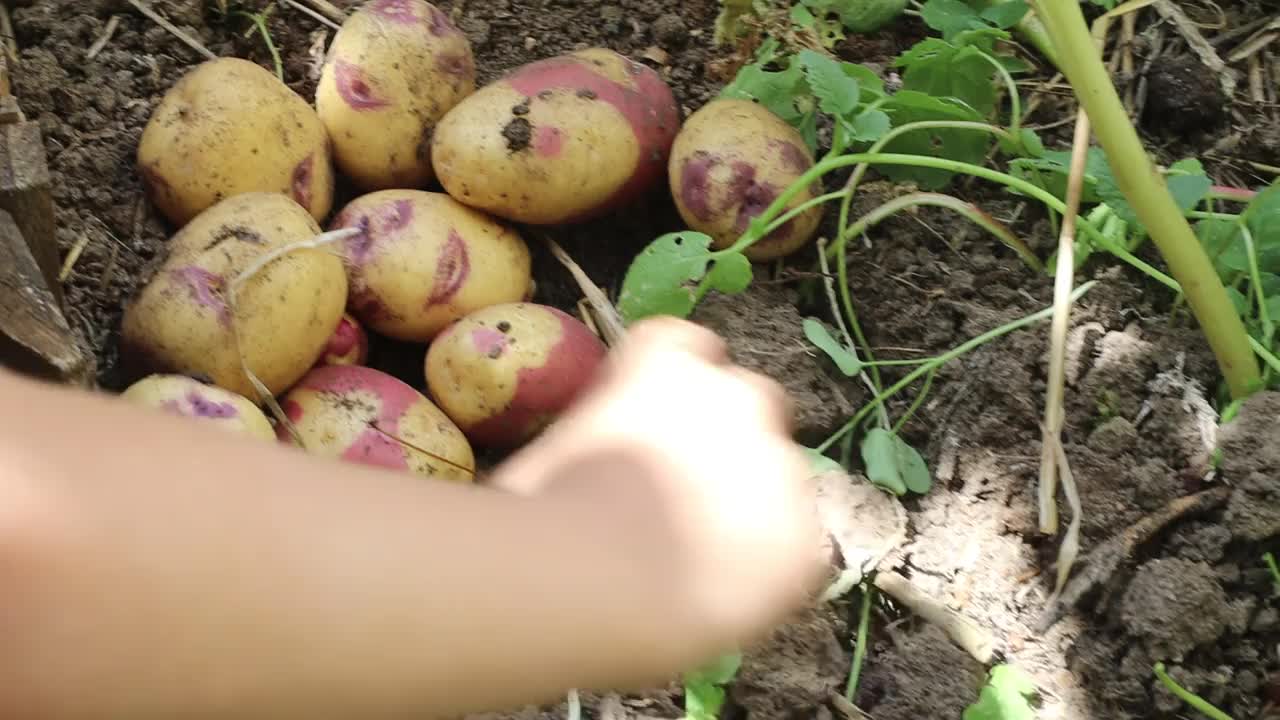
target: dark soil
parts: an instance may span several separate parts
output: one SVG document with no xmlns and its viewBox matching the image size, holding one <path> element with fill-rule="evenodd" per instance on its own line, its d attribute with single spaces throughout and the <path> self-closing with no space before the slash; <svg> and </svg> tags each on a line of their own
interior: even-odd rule
<svg viewBox="0 0 1280 720">
<path fill-rule="evenodd" d="M 1011 335 L 947 365 L 904 433 L 937 475 L 933 493 L 908 501 L 909 537 L 890 562 L 923 590 L 994 635 L 1002 658 L 1029 672 L 1042 690 L 1040 717 L 1097 720 L 1173 718 L 1183 711 L 1150 671 L 1155 662 L 1239 719 L 1259 717 L 1279 678 L 1280 611 L 1261 556 L 1280 536 L 1280 397 L 1261 395 L 1215 438 L 1216 369 L 1196 329 L 1165 290 L 1099 259 L 1084 272 L 1103 281 L 1073 313 L 1065 441 L 1084 506 L 1082 537 L 1084 554 L 1176 498 L 1226 483 L 1233 489 L 1226 506 L 1173 523 L 1101 583 L 1100 589 L 1043 635 L 1036 631 L 1059 541 L 1036 533 L 1035 502 L 1047 349 L 1045 325 Z M 115 351 L 121 309 L 163 254 L 168 229 L 144 200 L 133 161 L 137 140 L 157 100 L 199 56 L 118 0 L 34 0 L 13 11 L 21 57 L 14 78 L 21 105 L 43 128 L 55 181 L 61 251 L 86 243 L 66 285 L 73 325 L 98 356 L 105 389 L 119 389 Z M 924 211 L 887 221 L 852 248 L 849 268 L 860 319 L 877 354 L 887 358 L 927 357 L 1049 304 L 1052 286 L 990 237 L 940 211 Z M 591 45 L 610 46 L 661 69 L 687 113 L 714 95 L 726 55 L 709 47 L 716 0 L 459 0 L 442 2 L 475 45 L 482 82 L 524 62 Z M 727 336 L 737 360 L 782 379 L 797 401 L 801 437 L 810 442 L 830 434 L 868 395 L 808 347 L 799 325 L 804 317 L 831 318 L 823 293 L 813 291 L 810 257 L 800 257 L 781 273 L 762 277 L 745 297 L 710 298 L 697 317 Z M 1203 154 L 1220 179 L 1256 186 L 1262 179 L 1239 156 L 1276 163 L 1276 108 L 1250 102 L 1244 86 L 1229 103 L 1203 68 L 1179 60 L 1151 76 L 1143 127 L 1161 159 Z M 749 655 L 725 717 L 764 720 L 843 717 L 829 693 L 842 691 L 848 673 L 857 597 L 798 618 Z M 872 615 L 871 643 L 857 704 L 878 720 L 956 718 L 978 694 L 986 669 L 950 643 L 938 628 L 882 602 Z M 643 244 L 681 224 L 663 187 L 628 211 L 554 234 L 597 281 L 612 291 Z M 271 66 L 260 38 L 198 0 L 151 0 L 155 8 L 218 54 L 243 56 Z M 325 28 L 291 9 L 278 7 L 269 22 L 291 86 L 310 98 Z M 974 183 L 958 183 L 954 190 L 1012 226 L 1043 257 L 1055 238 L 1036 208 Z M 682 701 L 676 685 L 637 697 L 586 696 L 587 718 L 676 718 Z M 921 31 L 906 22 L 892 32 L 849 39 L 838 50 L 843 57 L 882 68 Z M 563 270 L 541 250 L 540 233 L 530 232 L 541 301 L 571 308 L 579 295 Z M 1052 123 L 1067 116 L 1064 101 L 1050 95 L 1027 122 Z M 96 59 L 84 56 L 115 13 L 120 27 Z M 1266 9 L 1244 4 L 1229 7 L 1233 27 L 1263 16 Z M 895 189 L 873 182 L 859 196 L 864 210 Z M 511 718 L 563 718 L 563 707 L 526 711 Z M 419 356 L 402 360 L 406 380 L 418 385 Z M 889 403 L 896 418 L 913 400 L 907 394 Z M 1070 124 L 1045 136 L 1064 140 Z M 1216 471 L 1211 450 L 1224 449 Z"/>
</svg>

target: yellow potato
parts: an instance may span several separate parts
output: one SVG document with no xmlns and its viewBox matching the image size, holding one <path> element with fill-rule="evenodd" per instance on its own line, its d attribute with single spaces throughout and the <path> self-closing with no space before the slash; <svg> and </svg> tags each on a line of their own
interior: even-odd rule
<svg viewBox="0 0 1280 720">
<path fill-rule="evenodd" d="M 318 221 L 325 219 L 332 207 L 334 180 L 328 137 L 318 116 L 308 103 L 260 65 L 236 58 L 222 58 L 205 62 L 186 74 L 166 93 L 143 132 L 137 155 L 138 166 L 150 199 L 171 222 L 180 227 L 221 200 L 248 192 L 279 192 L 291 196 Z"/>
<path fill-rule="evenodd" d="M 152 375 L 137 382 L 124 391 L 120 397 L 131 403 L 199 421 L 221 429 L 273 441 L 277 438 L 275 430 L 258 406 L 241 396 L 182 375 Z"/>
<path fill-rule="evenodd" d="M 814 159 L 798 131 L 755 102 L 733 99 L 718 99 L 709 103 L 689 117 L 674 144 L 670 160 L 669 180 L 679 213 L 691 229 L 710 235 L 719 250 L 732 245 L 748 228 L 750 221 L 762 213 L 790 186 L 814 165 Z M 749 248 L 745 254 L 754 261 L 771 261 L 794 253 L 813 239 L 822 218 L 822 209 L 815 207 L 798 216 Z M 816 186 L 803 189 L 787 204 L 790 210 L 815 197 Z"/>
<path fill-rule="evenodd" d="M 609 50 L 595 48 L 532 63 L 485 87 L 463 100 L 437 125 L 432 146 L 434 170 L 447 192 L 462 202 L 508 220 L 537 225 L 550 225 L 588 220 L 631 201 L 660 182 L 681 117 L 671 89 L 655 71 Z"/>
<path fill-rule="evenodd" d="M 471 314 L 442 333 L 430 347 L 425 362 L 427 384 L 432 397 L 452 420 L 477 444 L 508 448 L 532 438 L 572 405 L 594 379 L 607 353 L 604 344 L 580 321 L 554 308 L 528 303 L 498 305 Z"/>
<path fill-rule="evenodd" d="M 122 355 L 128 365 L 141 373 L 168 372 L 201 377 L 242 396 L 257 398 L 257 394 L 241 368 L 227 295 L 228 285 L 267 252 L 282 246 L 315 237 L 321 230 L 305 209 L 281 194 L 255 193 L 232 197 L 200 214 L 171 240 L 171 255 L 126 311 L 122 323 Z M 323 249 L 295 250 L 268 264 L 241 287 L 236 316 L 241 348 L 252 372 L 276 395 L 289 388 L 319 360 L 343 314 L 347 298 L 347 277 L 340 257 Z"/>
<path fill-rule="evenodd" d="M 423 187 L 434 178 L 430 155 L 432 134 L 437 122 L 461 100 L 475 91 L 475 65 L 470 43 L 441 10 L 422 0 L 375 0 L 352 13 L 334 39 L 316 91 L 316 108 L 333 142 L 335 161 L 342 172 L 365 190 Z"/>
<path fill-rule="evenodd" d="M 327 366 L 314 369 L 283 399 L 283 408 L 300 435 L 307 451 L 319 455 L 372 466 L 412 472 L 426 477 L 459 482 L 474 481 L 476 465 L 472 449 L 459 429 L 428 399 L 409 385 L 385 373 L 360 366 Z M 287 429 L 282 427 L 277 432 L 282 441 L 291 441 Z"/>
<path fill-rule="evenodd" d="M 332 225 L 334 229 L 359 228 L 362 234 L 346 242 L 346 257 L 350 283 L 350 306 L 352 314 L 369 329 L 402 341 L 426 343 L 447 325 L 469 313 L 488 306 L 525 299 L 531 292 L 531 257 L 526 243 L 512 228 L 461 204 L 444 194 L 413 190 L 386 190 L 359 197 L 343 209 Z"/>
</svg>

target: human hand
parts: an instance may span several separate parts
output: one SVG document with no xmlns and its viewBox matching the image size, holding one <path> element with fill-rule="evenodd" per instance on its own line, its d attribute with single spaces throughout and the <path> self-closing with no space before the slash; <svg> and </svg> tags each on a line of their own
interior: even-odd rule
<svg viewBox="0 0 1280 720">
<path fill-rule="evenodd" d="M 636 324 L 613 354 L 591 391 L 543 436 L 493 475 L 493 485 L 521 494 L 554 496 L 579 501 L 582 521 L 602 520 L 602 541 L 619 540 L 624 548 L 617 560 L 636 572 L 652 572 L 652 603 L 661 637 L 649 637 L 652 644 L 669 648 L 672 662 L 684 668 L 760 637 L 807 599 L 823 576 L 820 535 L 806 458 L 790 438 L 790 407 L 780 385 L 731 364 L 724 343 L 711 332 L 681 320 L 659 319 Z"/>
</svg>

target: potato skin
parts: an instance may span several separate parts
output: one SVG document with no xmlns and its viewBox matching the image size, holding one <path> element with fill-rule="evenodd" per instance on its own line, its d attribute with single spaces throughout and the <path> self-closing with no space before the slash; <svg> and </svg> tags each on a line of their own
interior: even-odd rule
<svg viewBox="0 0 1280 720">
<path fill-rule="evenodd" d="M 345 312 L 331 336 L 320 361 L 321 365 L 343 366 L 348 365 L 363 365 L 368 361 L 369 347 L 368 335 L 358 321 Z"/>
<path fill-rule="evenodd" d="M 316 113 L 307 102 L 261 66 L 235 57 L 206 61 L 186 74 L 168 91 L 147 124 L 140 141 L 136 160 L 149 197 L 174 225 L 180 227 L 221 200 L 248 192 L 281 192 L 307 209 L 317 221 L 323 220 L 332 208 L 334 180 L 329 139 Z"/>
<path fill-rule="evenodd" d="M 333 142 L 334 160 L 343 173 L 364 190 L 423 187 L 434 178 L 430 154 L 432 133 L 438 121 L 460 101 L 476 90 L 476 72 L 471 44 L 440 9 L 422 0 L 373 0 L 350 15 L 334 39 L 317 88 L 316 109 Z"/>
<path fill-rule="evenodd" d="M 276 433 L 268 419 L 258 407 L 246 398 L 217 387 L 204 384 L 192 378 L 180 375 L 151 375 L 133 384 L 121 394 L 120 398 L 133 404 L 188 418 L 193 418 L 224 430 L 243 434 L 265 440 L 276 440 Z"/>
<path fill-rule="evenodd" d="M 691 229 L 711 235 L 718 250 L 732 245 L 756 218 L 815 163 L 800 133 L 757 103 L 735 99 L 716 99 L 689 117 L 673 146 L 669 171 L 670 186 L 680 214 Z M 762 262 L 782 258 L 804 247 L 814 237 L 822 217 L 822 208 L 814 208 L 798 216 L 749 248 L 745 253 L 750 259 Z M 798 193 L 787 206 L 793 209 L 815 196 L 813 186 Z"/>
<path fill-rule="evenodd" d="M 329 366 L 314 369 L 283 399 L 282 406 L 310 453 L 376 467 L 412 472 L 425 477 L 460 482 L 473 482 L 476 465 L 472 449 L 459 429 L 422 394 L 407 384 L 381 371 L 357 366 Z M 287 429 L 281 426 L 277 433 L 282 442 L 292 442 Z"/>
<path fill-rule="evenodd" d="M 537 225 L 572 223 L 594 218 L 627 203 L 657 184 L 665 171 L 670 149 L 681 120 L 673 92 L 655 71 L 610 50 L 593 48 L 528 64 L 471 95 L 446 115 L 435 130 L 432 151 L 436 175 L 448 193 L 462 202 L 508 220 Z"/>
<path fill-rule="evenodd" d="M 488 306 L 525 299 L 531 291 L 531 258 L 528 246 L 514 229 L 441 193 L 412 190 L 387 190 L 368 194 L 353 201 L 333 220 L 332 229 L 359 228 L 362 234 L 346 242 L 345 250 L 350 286 L 350 310 L 367 328 L 400 341 L 426 343 L 451 323 L 469 313 Z"/>
<path fill-rule="evenodd" d="M 475 443 L 488 447 L 511 448 L 533 437 L 565 411 L 593 381 L 607 353 L 604 344 L 580 321 L 554 308 L 530 303 L 517 303 L 491 307 L 472 314 L 450 327 L 430 347 L 424 364 L 429 392 L 436 402 Z"/>
<path fill-rule="evenodd" d="M 200 377 L 239 395 L 256 398 L 257 394 L 242 370 L 226 295 L 229 284 L 260 257 L 274 248 L 313 237 L 321 230 L 305 209 L 280 193 L 255 193 L 231 197 L 199 215 L 170 241 L 170 254 L 155 276 L 126 309 L 122 323 L 121 352 L 126 368 L 138 373 L 177 373 Z M 343 313 L 347 297 L 347 277 L 339 256 L 321 249 L 293 250 L 265 267 L 240 289 L 236 316 L 241 346 L 251 371 L 276 395 L 296 383 L 319 359 Z"/>
</svg>

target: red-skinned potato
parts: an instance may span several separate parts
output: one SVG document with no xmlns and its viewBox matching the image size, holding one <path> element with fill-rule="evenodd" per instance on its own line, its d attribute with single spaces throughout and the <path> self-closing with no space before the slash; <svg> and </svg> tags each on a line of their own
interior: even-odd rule
<svg viewBox="0 0 1280 720">
<path fill-rule="evenodd" d="M 680 113 L 671 90 L 655 71 L 607 49 L 593 48 L 525 65 L 463 100 L 437 126 L 431 147 L 436 175 L 449 194 L 464 203 L 508 220 L 535 225 L 551 225 L 588 220 L 626 203 L 653 187 L 664 174 L 671 144 L 679 129 Z"/>
<path fill-rule="evenodd" d="M 569 408 L 594 378 L 606 355 L 605 345 L 581 322 L 555 308 L 527 303 L 494 306 L 469 315 L 441 334 L 427 351 L 425 370 L 429 392 L 446 414 L 477 444 L 492 447 L 511 448 L 533 437 Z"/>
<path fill-rule="evenodd" d="M 276 433 L 264 413 L 253 403 L 244 397 L 182 375 L 151 375 L 133 384 L 120 395 L 121 399 L 140 406 L 199 421 L 221 429 L 266 440 L 275 440 Z"/>
<path fill-rule="evenodd" d="M 368 335 L 358 321 L 349 314 L 344 313 L 332 335 L 320 361 L 321 365 L 343 366 L 348 365 L 363 365 L 368 361 L 369 343 Z"/>
<path fill-rule="evenodd" d="M 423 187 L 434 178 L 429 147 L 436 123 L 461 100 L 476 90 L 474 57 L 467 38 L 440 9 L 422 0 L 374 0 L 352 13 L 335 36 L 317 88 L 315 106 L 333 142 L 335 162 L 344 174 L 365 190 Z"/>
<path fill-rule="evenodd" d="M 318 455 L 371 466 L 410 472 L 426 477 L 459 482 L 473 482 L 476 466 L 472 450 L 465 437 L 444 413 L 413 387 L 382 371 L 356 366 L 330 366 L 313 369 L 284 399 L 281 405 L 301 437 L 306 451 Z M 291 443 L 292 437 L 283 425 L 277 432 L 282 442 Z"/>
<path fill-rule="evenodd" d="M 370 330 L 401 341 L 426 343 L 451 322 L 487 306 L 523 300 L 532 292 L 531 259 L 528 247 L 514 229 L 458 202 L 444 194 L 412 190 L 388 190 L 369 194 L 352 201 L 333 222 L 333 229 L 356 228 L 363 232 L 345 244 L 350 290 L 350 312 Z"/>
<path fill-rule="evenodd" d="M 179 227 L 220 201 L 245 192 L 278 192 L 288 195 L 309 211 L 318 222 L 326 218 L 332 207 L 334 180 L 328 135 L 313 108 L 269 71 L 252 62 L 228 57 L 204 62 L 183 76 L 166 94 L 146 125 L 138 147 L 137 162 L 148 195 L 163 215 Z"/>
<path fill-rule="evenodd" d="M 169 241 L 169 257 L 125 310 L 121 331 L 121 357 L 128 371 L 135 374 L 175 373 L 210 379 L 212 383 L 243 396 L 257 398 L 257 392 L 242 368 L 241 352 L 251 371 L 275 396 L 289 388 L 319 360 L 346 306 L 348 283 L 341 258 L 327 249 L 296 249 L 271 262 L 245 282 L 238 293 L 234 316 L 228 297 L 229 285 L 270 251 L 315 237 L 321 230 L 306 210 L 284 195 L 273 193 L 250 193 L 229 198 L 196 217 Z"/>
<path fill-rule="evenodd" d="M 766 210 L 782 193 L 814 165 L 814 160 L 799 132 L 766 109 L 751 101 L 717 98 L 690 116 L 676 139 L 670 159 L 669 180 L 678 210 L 690 228 L 711 236 L 717 249 L 729 247 L 746 231 L 751 221 Z M 814 238 L 822 217 L 822 209 L 817 206 L 796 217 L 749 248 L 745 254 L 755 262 L 777 260 L 799 250 Z M 812 187 L 800 191 L 787 205 L 790 210 L 815 197 Z"/>
</svg>

